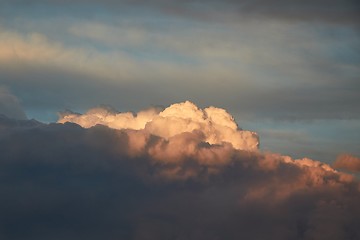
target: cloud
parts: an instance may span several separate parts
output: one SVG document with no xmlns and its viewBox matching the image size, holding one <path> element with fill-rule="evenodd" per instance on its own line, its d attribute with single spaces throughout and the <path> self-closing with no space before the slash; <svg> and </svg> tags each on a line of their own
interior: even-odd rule
<svg viewBox="0 0 360 240">
<path fill-rule="evenodd" d="M 222 141 L 212 144 L 207 141 L 205 130 L 211 125 L 215 125 L 211 132 L 220 129 L 225 133 L 227 128 L 235 132 L 235 122 L 225 110 L 216 108 L 200 109 L 188 102 L 172 105 L 164 110 L 152 109 L 137 114 L 119 113 L 110 109 L 99 108 L 82 115 L 73 113 L 62 116 L 72 116 L 83 123 L 92 123 L 85 128 L 70 122 L 46 124 L 33 121 L 18 121 L 0 117 L 0 190 L 3 194 L 0 200 L 0 235 L 6 239 L 47 239 L 51 238 L 86 239 L 225 239 L 357 239 L 360 235 L 358 227 L 360 221 L 360 183 L 351 175 L 337 171 L 326 164 L 306 158 L 296 160 L 279 154 L 259 152 L 255 149 L 240 150 L 233 147 L 232 142 Z M 165 119 L 165 123 L 157 126 L 168 130 L 185 121 L 191 125 L 195 123 L 202 126 L 195 130 L 183 128 L 175 134 L 164 137 L 152 134 L 147 128 L 136 124 L 145 122 L 148 115 L 155 116 L 150 123 L 156 124 L 156 118 Z M 117 129 L 101 125 L 90 126 L 101 121 L 108 125 L 119 124 Z M 126 116 L 132 129 L 123 127 Z"/>
<path fill-rule="evenodd" d="M 321 32 L 311 25 L 297 25 L 269 22 L 264 23 L 252 22 L 239 25 L 226 25 L 222 28 L 209 24 L 204 26 L 195 24 L 185 28 L 187 22 L 181 22 L 175 27 L 161 26 L 155 21 L 142 26 L 143 19 L 137 20 L 141 23 L 116 24 L 100 21 L 75 20 L 69 26 L 53 19 L 51 24 L 43 24 L 45 29 L 33 27 L 38 24 L 30 19 L 19 17 L 19 25 L 31 23 L 27 34 L 1 28 L 0 45 L 0 67 L 1 83 L 7 86 L 22 97 L 26 109 L 46 110 L 53 113 L 61 109 L 86 109 L 100 102 L 116 106 L 118 108 L 142 108 L 148 104 L 168 104 L 189 99 L 202 105 L 211 102 L 241 115 L 265 119 L 307 120 L 320 119 L 359 119 L 358 105 L 360 101 L 358 92 L 359 84 L 356 77 L 359 73 L 358 37 L 353 31 L 332 27 L 323 27 Z M 54 36 L 49 29 L 53 29 L 53 23 L 57 25 L 61 36 Z M 125 38 L 138 35 L 142 35 L 138 41 Z M 94 32 L 101 32 L 104 37 L 98 38 Z M 121 22 L 125 19 L 117 19 Z"/>
<path fill-rule="evenodd" d="M 343 24 L 353 26 L 358 26 L 359 20 L 358 14 L 360 7 L 356 1 L 350 0 L 334 0 L 328 1 L 324 0 L 306 1 L 297 0 L 295 1 L 276 0 L 266 1 L 262 0 L 258 1 L 238 1 L 228 0 L 229 6 L 235 8 L 234 12 L 242 19 L 243 15 L 246 18 L 274 19 L 282 21 L 297 22 L 319 22 L 331 24 Z"/>
<path fill-rule="evenodd" d="M 342 154 L 338 156 L 336 160 L 333 164 L 333 167 L 336 168 L 350 171 L 355 172 L 360 172 L 360 158 L 357 157 L 349 154 Z"/>
<path fill-rule="evenodd" d="M 149 2 L 141 0 L 139 1 L 131 1 L 127 0 L 117 1 L 109 0 L 105 1 L 93 0 L 88 1 L 80 0 L 70 2 L 73 5 L 82 5 L 85 3 L 95 5 L 115 12 L 119 12 L 125 8 L 136 8 L 140 6 L 170 15 L 174 15 L 179 17 L 195 19 L 199 21 L 213 21 L 257 19 L 265 20 L 270 19 L 293 22 L 293 21 L 302 22 L 323 22 L 333 24 L 344 24 L 357 26 L 359 21 L 358 13 L 360 8 L 358 2 L 353 0 L 324 0 L 304 1 L 298 0 L 294 1 L 276 0 L 267 1 L 263 0 L 254 1 L 242 0 L 230 0 L 222 1 L 216 0 L 178 1 L 174 0 L 170 1 L 157 0 Z M 32 6 L 47 4 L 47 6 L 62 7 L 67 6 L 68 1 L 52 0 L 39 0 L 29 3 L 23 0 L 12 1 L 6 0 L 1 1 L 7 5 Z"/>
<path fill-rule="evenodd" d="M 49 40 L 44 34 L 34 32 L 27 34 L 23 34 L 5 29 L 0 26 L 0 62 L 5 65 L 9 65 L 13 68 L 17 69 L 21 66 L 28 68 L 28 67 L 41 66 L 43 69 L 48 68 L 57 68 L 64 72 L 73 72 L 79 74 L 91 75 L 107 79 L 119 79 L 117 78 L 127 79 L 126 73 L 126 69 L 132 69 L 134 66 L 131 60 L 123 54 L 119 52 L 115 54 L 104 54 L 94 49 L 81 47 L 77 48 L 64 46 L 61 42 L 53 41 Z"/>
<path fill-rule="evenodd" d="M 2 86 L 0 86 L 0 115 L 2 114 L 15 119 L 26 119 L 26 115 L 20 104 L 20 102 L 18 98 L 12 94 L 11 93 L 8 89 Z"/>
<path fill-rule="evenodd" d="M 59 123 L 72 122 L 87 128 L 100 124 L 117 129 L 131 129 L 138 130 L 143 129 L 148 133 L 168 139 L 180 134 L 185 133 L 197 132 L 198 135 L 202 135 L 204 140 L 210 144 L 221 144 L 224 142 L 231 143 L 235 149 L 248 150 L 252 150 L 257 148 L 259 144 L 258 137 L 256 133 L 239 129 L 233 117 L 223 109 L 214 107 L 209 107 L 204 109 L 200 109 L 193 103 L 188 101 L 180 103 L 174 104 L 159 112 L 157 109 L 150 109 L 136 113 L 138 114 L 128 113 L 117 113 L 105 108 L 95 108 L 90 110 L 84 114 L 64 113 L 60 115 Z"/>
</svg>

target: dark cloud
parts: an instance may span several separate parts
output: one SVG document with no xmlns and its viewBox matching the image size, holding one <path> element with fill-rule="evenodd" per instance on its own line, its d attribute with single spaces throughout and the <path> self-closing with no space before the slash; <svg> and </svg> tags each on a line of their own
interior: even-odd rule
<svg viewBox="0 0 360 240">
<path fill-rule="evenodd" d="M 261 17 L 292 21 L 316 21 L 340 24 L 353 24 L 358 25 L 360 19 L 359 17 L 360 5 L 357 1 L 351 0 L 332 0 L 328 1 L 324 0 L 306 1 L 297 0 L 295 1 L 277 0 L 263 1 L 265 0 L 257 1 L 235 1 L 229 0 L 230 4 L 238 7 L 238 11 L 240 15 L 243 14 L 250 17 Z"/>
<path fill-rule="evenodd" d="M 155 105 L 190 100 L 202 105 L 211 103 L 243 116 L 249 115 L 266 119 L 306 120 L 323 119 L 359 119 L 360 87 L 358 79 L 360 54 L 358 49 L 359 35 L 345 27 L 303 24 L 291 25 L 278 23 L 266 25 L 261 23 L 252 24 L 246 22 L 237 27 L 224 24 L 224 32 L 211 24 L 194 27 L 192 20 L 188 27 L 177 25 L 173 27 L 164 20 L 161 24 L 156 21 L 150 30 L 136 32 L 144 45 L 131 46 L 120 40 L 121 36 L 130 35 L 121 24 L 100 24 L 96 21 L 89 22 L 88 26 L 80 24 L 77 28 L 82 29 L 88 34 L 105 37 L 94 44 L 94 39 L 81 37 L 73 39 L 67 35 L 71 24 L 56 28 L 64 34 L 53 36 L 52 31 L 40 34 L 44 29 L 37 29 L 34 25 L 48 25 L 45 29 L 53 28 L 44 15 L 39 18 L 42 24 L 34 23 L 22 34 L 4 29 L 3 60 L 0 66 L 0 83 L 12 89 L 15 95 L 21 98 L 25 108 L 31 112 L 46 112 L 50 115 L 67 108 L 81 110 L 94 106 L 99 103 L 110 104 L 121 110 L 142 108 L 151 104 Z M 119 46 L 106 45 L 107 36 L 113 42 L 119 42 Z M 120 19 L 110 14 L 109 18 L 122 22 L 128 18 Z M 75 25 L 78 19 L 86 20 L 81 14 L 74 19 Z M 156 60 L 158 56 L 166 56 L 161 62 Z M 150 32 L 159 38 L 153 38 L 147 36 Z M 130 54 L 123 55 L 123 49 L 129 50 Z M 147 28 L 143 18 L 138 21 Z M 66 44 L 81 41 L 78 45 Z M 153 43 L 158 41 L 162 48 Z M 10 22 L 16 19 L 12 16 Z M 99 27 L 91 28 L 94 24 Z M 26 18 L 21 21 L 28 22 Z M 91 48 L 85 47 L 93 44 Z"/>
<path fill-rule="evenodd" d="M 257 92 L 261 95 L 257 98 L 261 101 L 251 100 L 253 101 L 242 101 L 243 108 L 250 112 L 253 109 L 257 109 L 257 113 L 253 114 L 261 117 L 279 119 L 295 120 L 328 119 L 358 119 L 360 116 L 358 113 L 360 97 L 356 92 L 360 87 L 357 81 L 353 79 L 341 79 L 344 80 L 327 81 L 319 86 L 312 86 L 310 87 L 305 85 L 297 87 L 293 87 L 279 86 L 274 89 L 268 89 L 264 90 L 258 89 Z M 317 80 L 321 82 L 323 80 Z"/>
<path fill-rule="evenodd" d="M 101 126 L 85 129 L 75 124 L 44 124 L 33 121 L 17 121 L 2 117 L 0 121 L 0 213 L 0 237 L 4 239 L 202 239 L 359 239 L 360 233 L 359 183 L 349 175 L 333 171 L 329 166 L 307 159 L 295 161 L 278 155 L 235 150 L 227 145 L 211 145 L 203 143 L 196 133 L 180 134 L 174 139 L 165 140 L 142 131 L 116 130 Z M 190 139 L 187 151 L 183 145 L 175 146 L 172 142 L 183 138 Z M 178 157 L 162 154 L 169 151 L 175 151 Z M 227 153 L 217 160 L 215 151 Z M 157 150 L 161 157 L 153 152 Z"/>
<path fill-rule="evenodd" d="M 118 1 L 112 0 L 101 1 L 95 0 L 78 0 L 74 1 L 54 0 L 56 1 L 42 0 L 33 1 L 17 0 L 13 1 L 3 0 L 0 3 L 11 4 L 17 4 L 25 6 L 30 6 L 48 4 L 53 5 L 58 7 L 70 5 L 74 6 L 79 5 L 98 5 L 114 11 L 128 7 L 144 7 L 156 9 L 168 14 L 191 18 L 201 20 L 220 20 L 227 19 L 231 20 L 262 19 L 275 19 L 289 21 L 315 21 L 324 22 L 332 24 L 349 24 L 357 27 L 359 23 L 359 18 L 360 4 L 355 0 L 318 0 L 312 1 L 308 0 L 304 1 L 298 0 L 294 1 L 278 0 L 272 0 L 268 1 L 264 0 L 253 1 L 245 0 L 224 0 L 226 1 L 213 0 L 177 1 L 179 0 L 166 1 L 162 0 L 148 1 L 139 0 L 135 1 L 125 0 Z"/>
<path fill-rule="evenodd" d="M 55 117 L 55 112 L 70 109 L 84 110 L 101 103 L 111 105 L 121 110 L 142 109 L 150 104 L 158 105 L 187 100 L 191 100 L 203 106 L 210 102 L 218 106 L 222 106 L 234 113 L 244 116 L 250 116 L 267 119 L 296 120 L 335 119 L 358 119 L 360 115 L 359 107 L 360 97 L 357 93 L 360 87 L 357 80 L 342 78 L 338 75 L 339 79 L 326 79 L 324 75 L 319 79 L 313 79 L 314 84 L 310 85 L 311 79 L 290 79 L 296 86 L 292 87 L 278 83 L 276 87 L 259 85 L 251 81 L 254 79 L 248 79 L 244 82 L 241 76 L 237 82 L 227 81 L 207 83 L 206 79 L 196 79 L 195 76 L 179 81 L 171 79 L 163 80 L 154 80 L 155 76 L 149 76 L 150 79 L 137 79 L 131 80 L 119 78 L 119 80 L 103 80 L 98 77 L 54 67 L 34 66 L 23 66 L 21 72 L 4 65 L 0 70 L 1 83 L 10 87 L 17 96 L 21 96 L 22 103 L 27 110 L 48 112 Z"/>
<path fill-rule="evenodd" d="M 11 93 L 7 88 L 0 86 L 0 115 L 5 115 L 11 118 L 22 119 L 26 119 L 26 115 L 24 111 L 21 106 L 20 102 L 17 97 L 12 94 Z"/>
</svg>

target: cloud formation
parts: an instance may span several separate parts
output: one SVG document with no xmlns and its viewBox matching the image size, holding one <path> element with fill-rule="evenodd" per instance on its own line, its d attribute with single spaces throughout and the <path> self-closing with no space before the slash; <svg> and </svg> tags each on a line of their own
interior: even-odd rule
<svg viewBox="0 0 360 240">
<path fill-rule="evenodd" d="M 154 104 L 167 104 L 184 100 L 183 96 L 204 105 L 209 102 L 226 107 L 235 114 L 259 118 L 302 120 L 327 119 L 358 119 L 360 115 L 358 110 L 360 99 L 358 92 L 359 82 L 356 78 L 359 74 L 359 53 L 358 49 L 359 35 L 350 30 L 329 26 L 321 27 L 321 31 L 317 31 L 316 26 L 304 24 L 291 24 L 276 22 L 247 22 L 240 25 L 223 24 L 224 29 L 211 24 L 187 26 L 185 21 L 180 22 L 178 27 L 170 27 L 163 21 L 165 26 L 161 28 L 157 22 L 144 23 L 147 19 L 141 19 L 137 22 L 119 18 L 119 24 L 105 21 L 89 21 L 80 18 L 66 24 L 58 20 L 45 18 L 46 24 L 38 26 L 34 20 L 18 16 L 19 20 L 18 25 L 32 25 L 25 31 L 8 26 L 0 27 L 0 82 L 17 92 L 21 96 L 27 109 L 36 110 L 40 109 L 54 112 L 61 108 L 86 109 L 100 102 L 115 105 L 121 102 L 121 107 L 138 109 L 150 102 Z M 59 26 L 56 31 L 59 36 L 52 33 L 53 24 Z M 69 88 L 69 83 L 75 87 Z M 221 96 L 214 99 L 214 95 Z"/>
<path fill-rule="evenodd" d="M 123 113 L 118 113 L 105 108 L 95 108 L 90 110 L 84 114 L 70 113 L 65 112 L 60 115 L 59 123 L 71 122 L 79 124 L 83 127 L 88 128 L 100 124 L 117 129 L 125 129 L 144 130 L 150 134 L 162 137 L 162 138 L 169 139 L 183 133 L 192 133 L 196 132 L 196 134 L 202 136 L 203 140 L 210 144 L 221 144 L 224 142 L 231 143 L 235 149 L 246 150 L 255 150 L 259 145 L 259 141 L 256 133 L 239 129 L 233 117 L 223 109 L 214 107 L 209 107 L 204 109 L 200 109 L 193 103 L 187 101 L 181 103 L 173 104 L 162 111 L 154 108 L 139 112 L 135 114 L 129 112 Z"/>
<path fill-rule="evenodd" d="M 336 160 L 333 164 L 333 167 L 354 172 L 360 172 L 360 158 L 357 157 L 349 154 L 342 154 L 338 156 Z"/>
<path fill-rule="evenodd" d="M 2 114 L 8 117 L 16 119 L 26 119 L 26 115 L 22 107 L 18 98 L 12 94 L 11 93 L 8 89 L 2 86 L 0 86 L 0 115 Z"/>
<path fill-rule="evenodd" d="M 357 239 L 360 235 L 358 227 L 360 223 L 360 183 L 351 175 L 336 171 L 326 164 L 306 158 L 296 159 L 273 153 L 262 153 L 255 149 L 236 149 L 227 132 L 235 134 L 239 132 L 233 119 L 225 110 L 212 107 L 201 110 L 189 102 L 172 105 L 164 110 L 152 109 L 135 114 L 119 113 L 103 108 L 94 109 L 83 115 L 71 113 L 63 115 L 61 119 L 70 118 L 84 125 L 89 124 L 84 128 L 71 122 L 46 124 L 34 121 L 14 120 L 4 117 L 0 119 L 0 190 L 3 194 L 0 200 L 0 235 L 5 239 L 47 239 L 56 237 L 64 239 L 194 239 L 325 239 Z M 213 144 L 207 141 L 210 134 L 204 130 L 223 131 L 223 140 Z M 147 125 L 162 127 L 160 134 L 152 134 Z M 186 128 L 183 121 L 196 128 Z M 116 126 L 120 129 L 110 128 L 103 125 Z M 164 135 L 173 131 L 178 134 Z M 173 129 L 178 124 L 182 127 Z"/>
<path fill-rule="evenodd" d="M 327 0 L 299 1 L 269 0 L 265 1 L 203 0 L 189 1 L 67 0 L 0 0 L 0 83 L 20 96 L 29 117 L 52 121 L 58 109 L 73 109 L 81 112 L 101 102 L 122 109 L 136 109 L 136 113 L 121 113 L 109 108 L 95 108 L 84 114 L 64 113 L 59 123 L 45 124 L 35 121 L 21 120 L 16 99 L 11 93 L 4 93 L 8 118 L 0 113 L 0 239 L 210 239 L 360 239 L 359 181 L 352 176 L 323 163 L 302 156 L 309 156 L 326 161 L 340 152 L 358 153 L 359 106 L 360 101 L 358 76 L 360 72 L 359 31 L 359 3 L 352 0 Z M 259 140 L 256 133 L 239 129 L 231 115 L 219 108 L 199 108 L 187 102 L 164 108 L 153 108 L 137 112 L 149 103 L 156 105 L 184 101 L 184 97 L 205 107 L 209 103 L 226 108 L 235 116 L 240 116 L 240 126 L 259 131 L 264 149 L 283 153 L 261 152 L 257 147 Z M 349 165 L 351 157 L 343 157 L 339 165 Z M 288 157 L 285 153 L 300 159 Z"/>
<path fill-rule="evenodd" d="M 276 0 L 267 1 L 263 0 L 254 1 L 242 0 L 227 0 L 223 1 L 215 0 L 180 1 L 174 0 L 169 1 L 155 0 L 150 2 L 141 0 L 136 1 L 122 0 L 118 1 L 110 0 L 103 1 L 95 0 L 86 1 L 82 0 L 71 1 L 72 4 L 80 4 L 89 3 L 97 6 L 101 6 L 114 11 L 119 11 L 125 7 L 136 7 L 140 5 L 151 9 L 159 10 L 163 13 L 205 21 L 206 20 L 234 20 L 234 18 L 247 19 L 277 19 L 291 21 L 317 21 L 335 24 L 349 24 L 357 26 L 359 21 L 358 14 L 360 9 L 359 2 L 352 0 L 322 0 L 304 1 L 298 0 L 294 1 Z M 60 7 L 66 6 L 68 1 L 54 0 L 36 0 L 29 5 L 46 4 L 51 6 Z M 8 1 L 10 0 L 2 0 L 6 4 L 16 4 L 29 6 L 28 2 L 24 0 Z"/>
</svg>

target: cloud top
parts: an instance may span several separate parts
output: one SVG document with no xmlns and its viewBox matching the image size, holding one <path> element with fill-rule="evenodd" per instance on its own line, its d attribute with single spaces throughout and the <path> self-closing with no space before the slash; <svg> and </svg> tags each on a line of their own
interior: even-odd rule
<svg viewBox="0 0 360 240">
<path fill-rule="evenodd" d="M 83 127 L 88 128 L 100 124 L 116 129 L 122 129 L 143 130 L 149 134 L 158 136 L 168 140 L 182 134 L 193 133 L 202 137 L 204 142 L 211 144 L 215 144 L 230 143 L 235 149 L 242 150 L 256 150 L 259 145 L 259 136 L 254 132 L 239 129 L 233 117 L 225 110 L 220 108 L 212 107 L 201 109 L 191 102 L 187 101 L 174 104 L 162 110 L 152 108 L 141 111 L 135 114 L 130 112 L 120 113 L 104 107 L 95 108 L 91 109 L 84 114 L 68 112 L 62 113 L 59 118 L 58 123 L 72 122 L 78 124 Z"/>
</svg>

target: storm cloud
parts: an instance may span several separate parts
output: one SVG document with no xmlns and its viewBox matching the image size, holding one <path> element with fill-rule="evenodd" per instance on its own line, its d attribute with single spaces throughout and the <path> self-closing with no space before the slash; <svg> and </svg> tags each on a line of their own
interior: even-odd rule
<svg viewBox="0 0 360 240">
<path fill-rule="evenodd" d="M 296 159 L 269 152 L 263 153 L 256 149 L 235 149 L 230 142 L 208 143 L 202 132 L 196 129 L 181 132 L 165 138 L 142 129 L 111 128 L 101 125 L 83 127 L 70 122 L 45 124 L 32 120 L 16 120 L 0 117 L 0 172 L 2 197 L 0 201 L 0 235 L 5 239 L 100 239 L 253 239 L 359 239 L 360 210 L 359 206 L 360 194 L 359 182 L 351 175 L 334 170 L 331 166 L 308 158 Z M 186 111 L 180 111 L 182 119 L 192 119 L 193 115 Z M 173 125 L 163 124 L 164 129 Z M 104 116 L 104 108 L 99 116 Z M 220 112 L 226 117 L 227 112 Z"/>
</svg>

